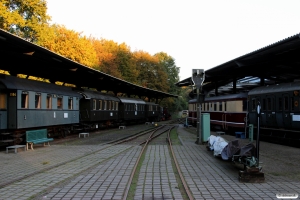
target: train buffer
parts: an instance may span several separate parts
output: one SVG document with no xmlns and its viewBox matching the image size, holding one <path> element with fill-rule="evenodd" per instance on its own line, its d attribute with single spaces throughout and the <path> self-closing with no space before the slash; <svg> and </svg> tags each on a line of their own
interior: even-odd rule
<svg viewBox="0 0 300 200">
<path fill-rule="evenodd" d="M 216 131 L 217 136 L 218 135 L 223 135 L 221 134 L 225 135 L 225 132 L 221 131 Z"/>
</svg>

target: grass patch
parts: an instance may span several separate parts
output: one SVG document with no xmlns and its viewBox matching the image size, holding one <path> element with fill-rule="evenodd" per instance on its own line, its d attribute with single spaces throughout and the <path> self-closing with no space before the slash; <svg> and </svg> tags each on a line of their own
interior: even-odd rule
<svg viewBox="0 0 300 200">
<path fill-rule="evenodd" d="M 45 161 L 41 163 L 44 165 L 49 164 L 49 161 Z"/>
<path fill-rule="evenodd" d="M 181 145 L 181 143 L 178 137 L 177 129 L 172 129 L 170 133 L 170 138 L 173 146 L 174 145 Z"/>
<path fill-rule="evenodd" d="M 140 172 L 141 167 L 143 162 L 145 158 L 146 149 L 145 149 L 137 166 L 137 168 L 132 180 L 129 191 L 127 197 L 128 200 L 133 200 L 134 198 L 135 193 L 137 185 Z"/>
</svg>

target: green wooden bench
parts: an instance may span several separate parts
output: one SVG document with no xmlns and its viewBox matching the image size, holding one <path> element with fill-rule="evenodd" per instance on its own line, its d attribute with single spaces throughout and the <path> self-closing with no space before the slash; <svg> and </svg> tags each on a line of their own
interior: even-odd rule
<svg viewBox="0 0 300 200">
<path fill-rule="evenodd" d="M 52 139 L 54 138 L 48 138 L 47 135 L 47 129 L 42 129 L 38 130 L 34 130 L 26 131 L 26 148 L 28 151 L 28 144 L 32 145 L 31 146 L 32 151 L 33 149 L 33 144 L 37 144 L 44 143 L 44 147 L 45 145 L 45 143 L 48 142 L 48 146 L 50 146 L 49 142 L 54 140 Z"/>
</svg>

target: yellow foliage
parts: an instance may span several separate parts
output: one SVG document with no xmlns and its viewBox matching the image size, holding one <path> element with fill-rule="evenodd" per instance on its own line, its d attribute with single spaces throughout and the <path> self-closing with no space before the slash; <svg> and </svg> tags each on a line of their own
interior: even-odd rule
<svg viewBox="0 0 300 200">
<path fill-rule="evenodd" d="M 97 55 L 90 40 L 83 36 L 79 33 L 75 31 L 66 29 L 64 26 L 57 25 L 53 25 L 49 27 L 43 27 L 44 31 L 43 32 L 44 34 L 39 37 L 38 44 L 54 52 L 88 67 L 94 67 L 98 65 L 97 59 Z"/>
</svg>

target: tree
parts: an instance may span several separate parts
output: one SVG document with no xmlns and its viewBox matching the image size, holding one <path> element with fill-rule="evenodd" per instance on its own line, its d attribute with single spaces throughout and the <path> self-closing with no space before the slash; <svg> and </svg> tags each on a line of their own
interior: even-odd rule
<svg viewBox="0 0 300 200">
<path fill-rule="evenodd" d="M 167 75 L 167 82 L 169 86 L 169 90 L 166 92 L 177 95 L 180 97 L 176 99 L 172 98 L 165 99 L 161 102 L 164 106 L 168 107 L 169 110 L 173 112 L 183 110 L 181 109 L 186 109 L 186 104 L 187 106 L 186 99 L 182 98 L 183 94 L 182 89 L 174 85 L 179 81 L 179 74 L 180 68 L 176 66 L 175 61 L 173 58 L 166 53 L 162 52 L 159 52 L 154 55 L 159 61 L 160 65 L 162 65 L 162 66 L 165 71 Z"/>
<path fill-rule="evenodd" d="M 132 54 L 129 47 L 124 43 L 119 44 L 111 40 L 99 39 L 94 38 L 90 38 L 92 42 L 96 52 L 99 65 L 96 68 L 103 72 L 132 83 L 136 83 L 137 72 L 134 63 Z"/>
<path fill-rule="evenodd" d="M 135 61 L 136 68 L 138 72 L 137 80 L 137 84 L 147 88 L 158 90 L 165 92 L 169 91 L 169 85 L 167 82 L 167 75 L 163 67 L 159 62 L 158 58 L 153 56 L 146 52 L 142 51 L 135 51 L 133 54 Z"/>
<path fill-rule="evenodd" d="M 81 33 L 71 30 L 66 29 L 64 26 L 53 24 L 55 25 L 49 26 L 42 26 L 43 34 L 39 35 L 37 43 L 40 45 L 52 51 L 81 64 L 90 67 L 94 67 L 98 65 L 97 56 L 95 50 L 90 40 L 84 36 L 81 36 Z"/>
<path fill-rule="evenodd" d="M 48 20 L 51 18 L 46 14 L 47 10 L 47 4 L 45 0 L 0 0 L 0 28 L 19 36 L 31 42 L 36 42 L 39 34 L 40 34 L 42 25 L 47 24 Z"/>
</svg>

